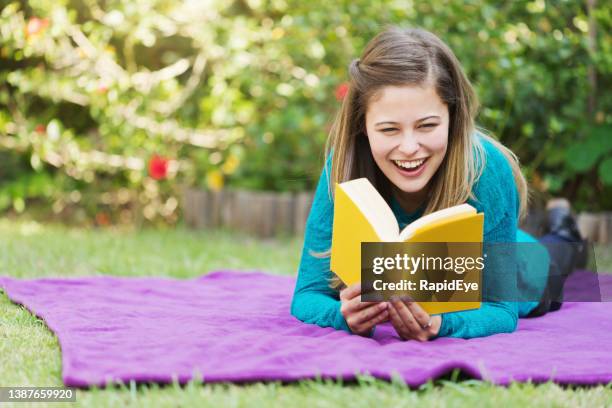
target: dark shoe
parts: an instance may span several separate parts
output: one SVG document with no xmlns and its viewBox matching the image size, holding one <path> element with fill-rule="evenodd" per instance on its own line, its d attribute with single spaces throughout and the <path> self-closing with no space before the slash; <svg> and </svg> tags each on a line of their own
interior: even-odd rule
<svg viewBox="0 0 612 408">
<path fill-rule="evenodd" d="M 552 199 L 547 206 L 547 230 L 549 234 L 554 234 L 569 242 L 583 242 L 583 240 L 578 229 L 576 221 L 571 212 L 571 209 L 567 200 L 563 199 Z"/>
<path fill-rule="evenodd" d="M 584 268 L 587 264 L 587 242 L 582 237 L 579 231 L 576 220 L 572 214 L 569 202 L 565 199 L 553 199 L 548 202 L 547 209 L 547 216 L 546 235 L 549 237 L 556 237 L 565 242 L 576 243 L 570 246 L 575 250 L 573 268 Z"/>
</svg>

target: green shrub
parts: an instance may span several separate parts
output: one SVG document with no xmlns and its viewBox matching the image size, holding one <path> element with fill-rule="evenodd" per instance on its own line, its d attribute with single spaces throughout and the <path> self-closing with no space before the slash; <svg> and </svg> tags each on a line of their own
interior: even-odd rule
<svg viewBox="0 0 612 408">
<path fill-rule="evenodd" d="M 203 2 L 110 0 L 103 9 L 94 1 L 36 1 L 8 3 L 0 15 L 0 210 L 22 211 L 37 203 L 59 213 L 78 206 L 86 218 L 98 215 L 98 221 L 133 220 L 134 214 L 143 214 L 146 220 L 177 221 L 177 199 L 183 186 L 218 188 L 224 185 L 269 190 L 302 190 L 314 188 L 322 165 L 322 148 L 338 104 L 338 87 L 347 80 L 347 64 L 385 24 L 417 25 L 435 32 L 449 44 L 463 64 L 480 97 L 482 106 L 478 121 L 517 153 L 535 190 L 569 196 L 580 210 L 612 208 L 612 157 L 610 75 L 612 65 L 610 11 L 601 4 L 589 11 L 581 2 L 534 2 L 454 1 L 404 2 L 390 1 L 221 1 Z"/>
</svg>

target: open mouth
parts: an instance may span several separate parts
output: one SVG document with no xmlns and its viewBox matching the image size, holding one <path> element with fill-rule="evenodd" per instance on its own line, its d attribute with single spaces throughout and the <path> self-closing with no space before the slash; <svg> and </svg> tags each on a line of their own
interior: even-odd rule
<svg viewBox="0 0 612 408">
<path fill-rule="evenodd" d="M 425 165 L 429 158 L 425 158 L 423 159 L 409 161 L 405 161 L 391 160 L 394 164 L 402 173 L 409 174 L 414 174 L 420 171 Z"/>
</svg>

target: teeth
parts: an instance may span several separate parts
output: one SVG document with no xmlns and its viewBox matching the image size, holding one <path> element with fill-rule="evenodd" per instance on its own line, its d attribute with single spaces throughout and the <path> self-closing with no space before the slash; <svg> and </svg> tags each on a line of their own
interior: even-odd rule
<svg viewBox="0 0 612 408">
<path fill-rule="evenodd" d="M 404 161 L 394 160 L 395 163 L 399 166 L 403 168 L 410 169 L 418 167 L 426 160 L 424 159 L 419 159 L 421 160 L 408 161 Z"/>
</svg>

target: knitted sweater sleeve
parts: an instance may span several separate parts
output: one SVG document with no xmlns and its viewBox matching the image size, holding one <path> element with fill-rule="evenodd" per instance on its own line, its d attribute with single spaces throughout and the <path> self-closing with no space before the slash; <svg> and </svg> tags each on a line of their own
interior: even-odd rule
<svg viewBox="0 0 612 408">
<path fill-rule="evenodd" d="M 318 325 L 322 327 L 332 327 L 351 332 L 339 309 L 341 305 L 337 291 L 329 287 L 329 280 L 332 276 L 330 269 L 330 257 L 322 258 L 314 256 L 313 253 L 320 253 L 330 249 L 331 245 L 333 222 L 333 202 L 328 191 L 329 184 L 328 180 L 331 169 L 331 154 L 318 182 L 310 212 L 306 223 L 304 239 L 297 279 L 291 306 L 291 315 L 304 322 Z"/>
</svg>

